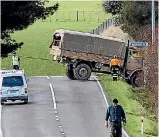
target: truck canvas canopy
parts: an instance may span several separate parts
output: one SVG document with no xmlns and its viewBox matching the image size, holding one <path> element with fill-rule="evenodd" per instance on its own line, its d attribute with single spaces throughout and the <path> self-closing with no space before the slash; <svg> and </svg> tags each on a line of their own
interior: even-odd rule
<svg viewBox="0 0 159 137">
<path fill-rule="evenodd" d="M 125 47 L 125 42 L 119 39 L 115 38 L 101 36 L 93 34 L 80 32 L 67 30 L 59 29 L 60 30 L 56 30 L 53 36 L 53 42 L 51 46 L 51 54 L 54 55 L 62 57 L 63 56 L 71 57 L 76 58 L 77 55 L 78 59 L 81 55 L 86 58 L 87 55 L 88 60 L 97 61 L 98 61 L 97 57 L 98 59 L 99 57 L 101 62 L 101 58 L 106 59 L 112 58 L 116 54 L 118 58 L 123 59 L 124 59 L 125 55 L 126 45 Z M 80 55 L 78 54 L 81 53 Z M 88 56 L 90 55 L 91 57 Z"/>
</svg>

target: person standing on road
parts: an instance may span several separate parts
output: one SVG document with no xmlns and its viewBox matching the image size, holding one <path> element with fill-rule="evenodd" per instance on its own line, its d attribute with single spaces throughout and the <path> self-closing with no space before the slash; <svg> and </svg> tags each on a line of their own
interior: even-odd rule
<svg viewBox="0 0 159 137">
<path fill-rule="evenodd" d="M 126 124 L 126 120 L 125 113 L 121 105 L 118 105 L 118 100 L 116 99 L 113 100 L 113 105 L 109 107 L 108 107 L 105 120 L 105 125 L 108 129 L 108 120 L 109 118 L 111 130 L 110 135 L 110 137 L 115 137 L 113 136 L 115 129 L 116 131 L 117 137 L 122 137 L 122 120 L 123 122 L 124 127 Z"/>
<path fill-rule="evenodd" d="M 16 54 L 15 50 L 14 52 L 13 50 L 12 63 L 13 69 L 19 69 L 20 67 L 20 57 L 17 55 Z"/>
</svg>

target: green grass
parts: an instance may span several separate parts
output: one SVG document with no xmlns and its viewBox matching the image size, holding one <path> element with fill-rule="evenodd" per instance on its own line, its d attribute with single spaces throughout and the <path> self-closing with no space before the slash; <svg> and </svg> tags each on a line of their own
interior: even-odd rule
<svg viewBox="0 0 159 137">
<path fill-rule="evenodd" d="M 126 127 L 124 127 L 129 133 L 132 137 L 153 137 L 157 136 L 157 120 L 150 118 L 146 115 L 148 113 L 142 105 L 130 95 L 135 94 L 132 90 L 130 85 L 129 85 L 122 80 L 115 82 L 117 81 L 112 81 L 112 77 L 107 75 L 102 75 L 98 74 L 99 77 L 103 83 L 109 96 L 111 100 L 111 101 L 115 98 L 117 98 L 119 100 L 119 104 L 120 104 L 123 106 L 126 113 L 127 119 L 127 123 Z M 140 123 L 141 116 L 144 116 L 144 135 L 142 136 L 140 132 L 141 127 L 141 121 Z"/>
<path fill-rule="evenodd" d="M 21 59 L 21 66 L 25 71 L 27 75 L 65 75 L 65 67 L 62 65 L 55 62 L 51 61 L 49 46 L 51 44 L 52 40 L 52 36 L 53 32 L 57 29 L 67 29 L 85 32 L 89 32 L 92 30 L 108 18 L 111 16 L 107 14 L 105 14 L 103 10 L 102 12 L 101 1 L 96 1 L 88 2 L 90 1 L 82 2 L 72 2 L 59 1 L 60 6 L 58 11 L 57 12 L 59 21 L 56 21 L 57 16 L 55 14 L 50 17 L 43 22 L 44 21 L 39 20 L 35 23 L 27 28 L 27 29 L 21 31 L 17 31 L 11 36 L 18 41 L 16 42 L 24 42 L 24 44 L 21 49 L 17 49 L 17 53 L 22 56 Z M 99 16 L 100 20 L 99 21 L 95 18 L 92 18 L 91 22 L 90 20 L 85 21 L 79 20 L 81 21 L 72 21 L 72 20 L 76 19 L 76 14 L 72 15 L 71 17 L 71 21 L 67 20 L 63 19 L 63 12 L 67 13 L 70 11 L 76 11 L 73 13 L 76 13 L 77 8 L 80 11 L 92 11 L 92 10 L 96 11 L 98 10 L 100 14 Z M 11 57 L 6 57 L 8 58 L 2 59 L 1 63 L 1 67 L 10 69 L 11 67 Z M 57 2 L 53 1 L 52 1 L 47 5 L 53 5 Z M 89 18 L 89 14 L 87 15 L 86 13 L 86 17 Z M 33 59 L 33 58 L 37 58 L 38 59 Z M 50 20 L 51 17 L 51 22 Z"/>
<path fill-rule="evenodd" d="M 44 21 L 40 20 L 30 26 L 26 29 L 22 31 L 17 31 L 11 36 L 19 42 L 25 42 L 21 49 L 18 49 L 17 53 L 22 56 L 21 59 L 21 68 L 25 69 L 26 74 L 31 76 L 34 75 L 65 75 L 65 67 L 61 64 L 51 61 L 51 57 L 49 52 L 49 46 L 52 41 L 52 35 L 55 30 L 60 28 L 74 30 L 78 31 L 89 32 L 103 22 L 105 19 L 111 16 L 106 14 L 102 11 L 101 1 L 71 2 L 59 1 L 60 7 L 57 13 L 53 15 Z M 108 92 L 111 99 L 117 97 L 123 106 L 126 111 L 127 119 L 128 122 L 126 128 L 133 137 L 140 137 L 140 116 L 146 113 L 145 109 L 135 100 L 130 96 L 131 91 L 129 86 L 122 81 L 114 82 L 113 83 L 111 77 L 104 75 L 100 77 L 104 84 Z M 145 132 L 148 133 L 143 136 L 145 137 L 155 137 L 147 134 L 154 134 L 156 123 L 148 118 L 145 118 Z M 11 69 L 11 56 L 1 60 L 1 67 Z M 76 21 L 76 13 L 77 9 L 79 12 L 79 22 Z M 48 5 L 52 5 L 57 2 L 54 1 L 47 4 Z M 84 11 L 85 18 L 83 15 L 83 10 Z M 70 17 L 69 15 L 70 12 Z"/>
</svg>

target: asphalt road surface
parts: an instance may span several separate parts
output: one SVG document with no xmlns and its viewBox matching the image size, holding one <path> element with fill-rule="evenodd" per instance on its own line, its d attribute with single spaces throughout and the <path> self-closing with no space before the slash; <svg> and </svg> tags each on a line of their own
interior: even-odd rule
<svg viewBox="0 0 159 137">
<path fill-rule="evenodd" d="M 65 77 L 30 77 L 29 86 L 29 103 L 25 105 L 21 103 L 17 102 L 13 103 L 6 103 L 2 108 L 2 125 L 3 137 L 109 137 L 109 129 L 104 127 L 104 123 L 106 108 L 105 102 L 101 91 L 96 81 L 91 78 L 91 80 L 86 82 L 74 81 L 69 80 Z M 56 104 L 57 110 L 55 110 L 54 101 L 53 103 L 54 97 L 55 97 Z M 52 93 L 50 87 L 50 83 L 53 88 L 54 96 Z"/>
</svg>

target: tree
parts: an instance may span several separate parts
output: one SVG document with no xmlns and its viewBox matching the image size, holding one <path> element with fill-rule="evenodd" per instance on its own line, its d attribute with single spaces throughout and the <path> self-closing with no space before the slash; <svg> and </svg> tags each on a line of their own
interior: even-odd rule
<svg viewBox="0 0 159 137">
<path fill-rule="evenodd" d="M 128 32 L 135 40 L 137 37 L 137 33 L 142 27 L 151 23 L 151 1 L 105 1 L 104 0 L 103 5 L 105 12 L 110 13 L 113 15 L 119 15 L 119 24 L 121 24 L 122 28 L 125 32 Z M 155 1 L 155 9 L 156 15 L 155 13 L 156 25 L 158 22 L 158 3 L 159 2 Z"/>
<path fill-rule="evenodd" d="M 1 26 L 1 38 L 2 42 L 1 47 L 1 52 L 2 56 L 7 56 L 7 54 L 20 47 L 24 43 L 16 43 L 16 41 L 12 39 L 11 40 L 10 34 L 17 30 L 22 30 L 26 28 L 30 25 L 34 23 L 36 20 L 41 19 L 45 19 L 50 15 L 51 15 L 56 11 L 58 10 L 59 5 L 57 2 L 54 6 L 46 7 L 45 8 L 45 4 L 47 1 L 6 1 L 2 1 L 1 4 L 1 21 L 2 19 Z"/>
<path fill-rule="evenodd" d="M 138 37 L 137 32 L 143 27 L 149 24 L 151 24 L 151 1 L 128 1 L 124 3 L 124 5 L 123 9 L 120 13 L 120 18 L 119 18 L 121 26 L 124 31 L 129 33 L 134 39 L 137 39 Z M 155 20 L 156 18 L 156 24 L 158 20 L 158 3 L 156 0 L 155 5 L 156 15 Z"/>
<path fill-rule="evenodd" d="M 102 4 L 103 8 L 106 13 L 111 13 L 113 15 L 120 13 L 123 7 L 124 1 L 104 1 Z"/>
</svg>

